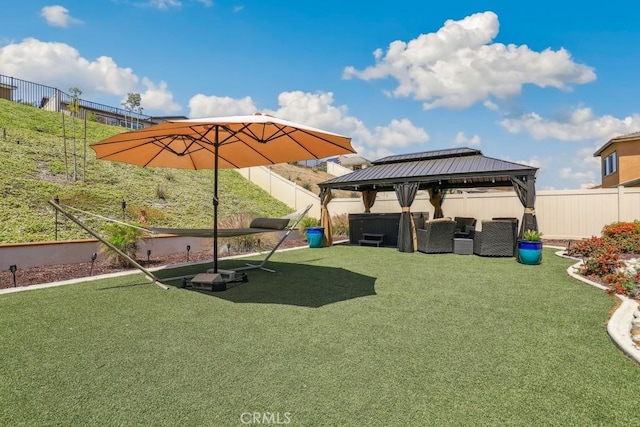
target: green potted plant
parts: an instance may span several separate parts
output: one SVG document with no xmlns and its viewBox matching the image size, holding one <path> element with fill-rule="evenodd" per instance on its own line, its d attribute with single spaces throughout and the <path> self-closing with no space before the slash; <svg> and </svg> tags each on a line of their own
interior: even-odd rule
<svg viewBox="0 0 640 427">
<path fill-rule="evenodd" d="M 518 259 L 522 264 L 533 265 L 540 264 L 542 257 L 542 242 L 541 238 L 543 234 L 539 230 L 528 229 L 523 233 L 523 238 L 518 240 Z"/>
<path fill-rule="evenodd" d="M 307 240 L 309 243 L 309 247 L 314 248 L 321 248 L 323 245 L 324 231 L 324 227 L 319 227 L 320 223 L 318 219 L 310 217 L 305 217 L 300 223 L 300 232 L 306 234 Z"/>
</svg>

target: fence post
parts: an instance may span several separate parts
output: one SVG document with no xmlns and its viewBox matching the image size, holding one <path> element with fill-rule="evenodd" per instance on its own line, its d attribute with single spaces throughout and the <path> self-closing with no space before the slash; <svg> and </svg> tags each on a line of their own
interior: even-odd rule
<svg viewBox="0 0 640 427">
<path fill-rule="evenodd" d="M 625 188 L 622 184 L 617 187 L 618 192 L 617 195 L 617 202 L 618 200 L 617 207 L 617 218 L 618 222 L 620 222 L 624 221 L 627 217 L 626 213 L 624 210 Z"/>
<path fill-rule="evenodd" d="M 467 196 L 468 192 L 467 191 L 463 191 L 463 199 L 462 203 L 463 207 L 463 212 L 465 216 L 468 216 L 467 201 Z"/>
</svg>

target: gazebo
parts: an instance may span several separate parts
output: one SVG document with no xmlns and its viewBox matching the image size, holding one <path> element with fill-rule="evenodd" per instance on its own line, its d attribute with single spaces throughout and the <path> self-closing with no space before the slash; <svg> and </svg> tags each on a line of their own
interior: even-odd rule
<svg viewBox="0 0 640 427">
<path fill-rule="evenodd" d="M 398 250 L 405 252 L 414 252 L 413 237 L 415 231 L 411 218 L 410 207 L 419 189 L 428 191 L 431 203 L 434 207 L 434 218 L 443 217 L 442 204 L 446 190 L 454 189 L 513 186 L 524 208 L 523 215 L 519 232 L 520 238 L 526 229 L 538 230 L 535 209 L 535 182 L 538 168 L 484 156 L 480 150 L 463 147 L 389 156 L 372 162 L 372 166 L 320 183 L 321 221 L 325 229 L 325 240 L 330 239 L 330 219 L 327 206 L 331 198 L 331 190 L 336 189 L 361 192 L 365 212 L 369 212 L 375 201 L 377 192 L 395 192 L 402 210 L 398 232 Z"/>
</svg>

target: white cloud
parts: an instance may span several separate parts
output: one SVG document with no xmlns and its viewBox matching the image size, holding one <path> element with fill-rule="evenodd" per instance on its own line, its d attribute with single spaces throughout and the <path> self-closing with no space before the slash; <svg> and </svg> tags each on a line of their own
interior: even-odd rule
<svg viewBox="0 0 640 427">
<path fill-rule="evenodd" d="M 167 85 L 163 80 L 158 84 L 153 83 L 152 81 L 145 77 L 142 82 L 146 89 L 141 94 L 141 106 L 147 109 L 152 109 L 167 112 L 176 112 L 180 110 L 181 106 L 173 101 L 173 94 L 167 89 Z"/>
<path fill-rule="evenodd" d="M 481 138 L 476 134 L 475 134 L 470 138 L 465 135 L 464 132 L 458 132 L 454 140 L 454 145 L 458 145 L 479 146 L 481 143 Z"/>
<path fill-rule="evenodd" d="M 374 52 L 375 64 L 360 71 L 351 66 L 344 69 L 343 77 L 347 79 L 355 77 L 365 80 L 379 79 L 391 77 L 399 84 L 391 94 L 396 97 L 411 97 L 422 102 L 425 109 L 440 107 L 463 108 L 486 101 L 491 97 L 503 98 L 519 94 L 526 83 L 542 87 L 551 87 L 567 90 L 572 83 L 581 84 L 593 81 L 596 77 L 591 67 L 573 62 L 570 54 L 564 49 L 535 52 L 525 45 L 519 46 L 511 44 L 491 43 L 498 33 L 499 24 L 497 15 L 491 11 L 469 16 L 459 21 L 449 20 L 436 33 L 422 34 L 409 42 L 395 41 L 390 43 L 385 54 L 380 48 Z"/>
<path fill-rule="evenodd" d="M 184 2 L 180 0 L 149 0 L 145 5 L 158 9 L 163 10 L 167 10 L 171 8 L 178 8 L 183 6 Z M 191 0 L 192 3 L 199 3 L 206 7 L 213 7 L 213 0 Z"/>
<path fill-rule="evenodd" d="M 594 154 L 601 146 L 590 146 L 588 147 L 582 148 L 577 151 L 577 155 L 580 160 L 581 166 L 595 170 L 600 171 L 601 163 L 601 157 L 595 157 Z"/>
<path fill-rule="evenodd" d="M 150 6 L 156 8 L 163 10 L 166 10 L 172 7 L 178 7 L 182 6 L 182 2 L 178 0 L 151 0 L 149 3 Z"/>
<path fill-rule="evenodd" d="M 387 126 L 379 126 L 372 130 L 368 129 L 360 120 L 348 114 L 346 106 L 335 106 L 333 94 L 329 92 L 306 93 L 301 91 L 282 92 L 278 97 L 278 108 L 274 110 L 259 109 L 250 97 L 237 99 L 199 94 L 191 98 L 189 103 L 190 111 L 190 117 L 198 117 L 243 114 L 251 114 L 258 111 L 296 122 L 350 136 L 352 137 L 352 144 L 359 154 L 367 158 L 379 158 L 391 154 L 393 147 L 406 147 L 413 144 L 427 142 L 429 137 L 426 131 L 413 125 L 408 119 L 393 119 Z"/>
<path fill-rule="evenodd" d="M 483 103 L 483 104 L 488 110 L 493 111 L 498 111 L 499 109 L 498 105 L 493 102 L 489 100 L 485 100 Z"/>
<path fill-rule="evenodd" d="M 83 22 L 79 20 L 70 16 L 68 12 L 70 12 L 65 7 L 58 5 L 51 6 L 46 6 L 41 9 L 41 15 L 46 21 L 50 26 L 66 27 L 72 24 L 81 23 Z"/>
<path fill-rule="evenodd" d="M 587 146 L 577 150 L 574 162 L 575 168 L 565 168 L 560 171 L 560 176 L 574 181 L 582 188 L 590 188 L 599 183 L 601 174 L 601 158 L 593 155 L 600 146 Z"/>
<path fill-rule="evenodd" d="M 540 157 L 536 156 L 532 156 L 531 158 L 524 160 L 520 160 L 512 161 L 512 162 L 526 165 L 537 168 L 541 168 L 543 164 L 545 164 L 549 163 L 549 159 L 541 159 Z M 510 161 L 512 160 L 505 159 L 505 160 Z"/>
<path fill-rule="evenodd" d="M 189 117 L 193 118 L 212 117 L 253 114 L 258 111 L 251 97 L 245 97 L 241 99 L 235 99 L 228 97 L 208 96 L 201 94 L 197 94 L 190 99 L 189 104 L 190 113 Z"/>
<path fill-rule="evenodd" d="M 18 76 L 22 79 L 58 88 L 64 91 L 71 87 L 81 88 L 85 100 L 100 94 L 119 96 L 125 96 L 128 92 L 141 93 L 142 105 L 146 108 L 154 108 L 164 112 L 173 112 L 180 108 L 173 101 L 173 96 L 164 82 L 156 84 L 145 78 L 139 78 L 131 69 L 118 66 L 111 57 L 102 56 L 94 60 L 89 60 L 81 56 L 77 49 L 63 43 L 43 42 L 33 38 L 26 38 L 22 42 L 9 44 L 0 48 L 0 74 Z"/>
<path fill-rule="evenodd" d="M 593 172 L 589 171 L 576 171 L 569 167 L 560 168 L 559 175 L 561 178 L 580 182 L 585 185 L 589 185 L 587 183 L 593 182 L 594 178 Z"/>
<path fill-rule="evenodd" d="M 506 118 L 499 123 L 511 133 L 527 133 L 536 139 L 552 138 L 564 141 L 579 141 L 596 139 L 604 143 L 613 137 L 620 135 L 637 131 L 640 127 L 640 114 L 634 114 L 621 119 L 608 115 L 596 117 L 590 108 L 577 108 L 561 121 L 552 119 L 544 118 L 536 113 L 529 113 L 516 118 Z"/>
<path fill-rule="evenodd" d="M 233 12 L 236 13 L 240 12 L 241 11 L 246 7 L 244 6 L 234 6 L 233 8 Z"/>
</svg>

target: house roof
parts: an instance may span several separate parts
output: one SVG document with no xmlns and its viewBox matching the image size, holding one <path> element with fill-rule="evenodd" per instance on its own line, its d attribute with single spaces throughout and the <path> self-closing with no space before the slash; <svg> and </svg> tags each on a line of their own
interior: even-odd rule
<svg viewBox="0 0 640 427">
<path fill-rule="evenodd" d="M 393 191 L 393 184 L 407 182 L 418 182 L 421 189 L 437 186 L 443 189 L 452 188 L 465 188 L 511 186 L 511 177 L 528 177 L 535 178 L 538 168 L 484 156 L 480 150 L 465 148 L 456 148 L 389 156 L 372 162 L 372 166 L 338 177 L 323 182 L 318 185 L 322 188 L 326 188 L 361 191 L 371 189 L 375 189 L 379 191 Z"/>
<path fill-rule="evenodd" d="M 611 139 L 604 145 L 594 153 L 594 157 L 598 157 L 601 156 L 602 152 L 608 148 L 615 143 L 638 140 L 640 140 L 640 132 L 635 132 L 616 137 Z"/>
<path fill-rule="evenodd" d="M 338 158 L 339 164 L 343 166 L 365 165 L 370 163 L 368 160 L 358 155 L 340 155 Z"/>
<path fill-rule="evenodd" d="M 640 186 L 640 178 L 634 178 L 634 179 L 618 184 L 618 185 L 626 187 L 636 187 Z"/>
</svg>

